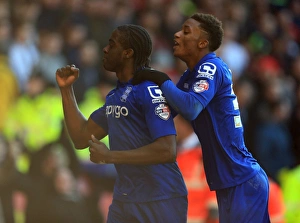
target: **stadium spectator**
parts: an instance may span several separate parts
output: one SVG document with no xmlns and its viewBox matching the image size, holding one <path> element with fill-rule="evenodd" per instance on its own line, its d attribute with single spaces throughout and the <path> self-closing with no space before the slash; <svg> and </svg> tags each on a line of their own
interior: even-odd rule
<svg viewBox="0 0 300 223">
<path fill-rule="evenodd" d="M 202 149 L 196 134 L 194 132 L 192 127 L 189 122 L 179 115 L 178 114 L 174 120 L 177 133 L 177 159 L 178 165 L 181 171 L 185 181 L 187 187 L 188 193 L 188 215 L 187 223 L 219 223 L 217 201 L 215 192 L 210 190 L 207 183 L 203 165 L 202 156 Z"/>
</svg>

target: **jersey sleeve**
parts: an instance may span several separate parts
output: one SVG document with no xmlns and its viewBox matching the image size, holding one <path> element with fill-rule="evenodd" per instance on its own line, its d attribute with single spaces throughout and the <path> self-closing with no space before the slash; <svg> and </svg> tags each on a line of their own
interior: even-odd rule
<svg viewBox="0 0 300 223">
<path fill-rule="evenodd" d="M 103 106 L 93 112 L 90 116 L 90 117 L 94 122 L 100 126 L 107 132 L 108 132 L 108 126 L 106 114 L 106 104 L 103 105 Z"/>
<path fill-rule="evenodd" d="M 149 131 L 153 140 L 157 139 L 157 138 L 169 135 L 175 135 L 176 132 L 170 107 L 167 103 L 165 98 L 161 90 L 157 85 L 151 84 L 153 82 L 145 82 L 142 84 L 140 84 L 137 93 L 138 102 L 142 108 Z"/>
<path fill-rule="evenodd" d="M 210 62 L 206 62 L 202 64 L 201 64 L 196 72 L 192 74 L 191 81 L 189 82 L 190 86 L 189 91 L 202 105 L 205 108 L 215 95 L 217 87 L 216 87 L 220 77 L 221 76 L 217 75 L 218 72 L 216 64 Z M 184 87 L 185 86 L 180 86 L 180 88 Z"/>
<path fill-rule="evenodd" d="M 203 108 L 202 104 L 198 101 L 194 95 L 187 92 L 181 90 L 175 86 L 171 80 L 164 82 L 161 87 L 166 97 L 168 102 L 171 106 L 172 109 L 173 107 L 172 113 L 175 118 L 176 113 L 180 113 L 182 116 L 188 120 L 194 120 L 199 114 L 202 110 Z M 191 109 L 186 109 L 188 108 L 193 108 Z"/>
</svg>

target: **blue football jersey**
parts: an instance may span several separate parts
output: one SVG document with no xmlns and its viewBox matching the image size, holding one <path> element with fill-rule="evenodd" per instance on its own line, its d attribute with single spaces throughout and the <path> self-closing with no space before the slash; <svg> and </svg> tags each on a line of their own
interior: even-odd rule
<svg viewBox="0 0 300 223">
<path fill-rule="evenodd" d="M 104 106 L 95 111 L 91 114 L 91 118 L 99 125 L 106 130 L 109 136 L 110 150 L 130 150 L 138 148 L 151 143 L 159 137 L 176 134 L 173 118 L 160 88 L 151 82 L 146 81 L 138 85 L 133 86 L 130 81 L 126 83 L 117 82 L 117 87 L 110 92 L 106 97 L 106 102 Z M 116 164 L 117 177 L 114 189 L 114 199 L 125 202 L 145 202 L 171 198 L 174 197 L 186 195 L 187 192 L 183 178 L 176 162 L 172 163 L 151 165 L 134 165 Z"/>
<path fill-rule="evenodd" d="M 244 142 L 243 128 L 240 115 L 237 98 L 233 90 L 232 74 L 230 70 L 224 62 L 214 53 L 210 53 L 200 60 L 193 70 L 186 70 L 178 82 L 177 87 L 186 92 L 189 92 L 196 97 L 199 102 L 203 105 L 203 110 L 192 123 L 193 128 L 199 139 L 203 149 L 203 157 L 205 170 L 208 184 L 211 190 L 220 189 L 237 185 L 246 181 L 255 175 L 261 167 L 247 149 Z"/>
</svg>

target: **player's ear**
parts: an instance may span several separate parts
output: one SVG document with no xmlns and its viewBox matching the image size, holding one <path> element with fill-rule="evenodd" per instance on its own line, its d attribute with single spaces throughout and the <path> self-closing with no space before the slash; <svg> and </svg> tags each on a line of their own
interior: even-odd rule
<svg viewBox="0 0 300 223">
<path fill-rule="evenodd" d="M 128 49 L 127 49 L 123 51 L 124 55 L 124 57 L 128 59 L 129 58 L 133 57 L 134 53 L 134 50 L 130 48 Z"/>
<path fill-rule="evenodd" d="M 200 40 L 198 43 L 198 48 L 202 49 L 208 47 L 209 43 L 209 41 L 205 39 L 206 40 Z"/>
</svg>

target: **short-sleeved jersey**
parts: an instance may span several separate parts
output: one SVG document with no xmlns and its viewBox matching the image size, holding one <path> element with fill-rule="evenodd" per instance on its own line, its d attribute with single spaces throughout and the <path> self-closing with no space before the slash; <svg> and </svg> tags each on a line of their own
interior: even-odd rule
<svg viewBox="0 0 300 223">
<path fill-rule="evenodd" d="M 183 91 L 191 93 L 203 106 L 203 110 L 196 119 L 192 121 L 192 125 L 202 145 L 204 166 L 208 184 L 211 190 L 215 190 L 234 186 L 243 183 L 255 175 L 260 168 L 260 166 L 247 149 L 244 143 L 243 128 L 240 115 L 237 98 L 233 90 L 232 74 L 226 64 L 214 53 L 209 53 L 200 60 L 193 70 L 186 70 L 178 82 L 177 87 Z"/>
<path fill-rule="evenodd" d="M 91 114 L 91 118 L 99 125 L 106 130 L 109 136 L 110 150 L 130 150 L 138 148 L 151 143 L 158 138 L 169 135 L 175 135 L 176 131 L 169 107 L 159 87 L 151 82 L 146 81 L 138 85 L 133 86 L 130 81 L 126 83 L 117 82 L 117 87 L 107 94 L 105 105 Z M 117 177 L 114 189 L 114 199 L 125 202 L 145 202 L 166 199 L 186 195 L 187 192 L 183 178 L 176 162 L 170 163 L 151 165 L 134 165 L 116 164 Z"/>
</svg>

